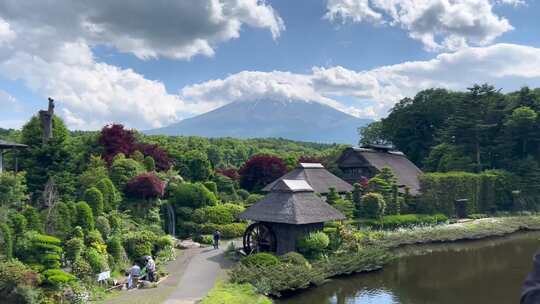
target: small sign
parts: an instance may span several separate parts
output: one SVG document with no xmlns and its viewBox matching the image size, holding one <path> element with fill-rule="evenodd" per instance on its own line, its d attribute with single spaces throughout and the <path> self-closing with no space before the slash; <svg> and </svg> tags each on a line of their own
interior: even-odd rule
<svg viewBox="0 0 540 304">
<path fill-rule="evenodd" d="M 98 282 L 106 280 L 110 278 L 110 271 L 106 271 L 106 272 L 99 273 L 97 277 L 97 280 Z"/>
</svg>

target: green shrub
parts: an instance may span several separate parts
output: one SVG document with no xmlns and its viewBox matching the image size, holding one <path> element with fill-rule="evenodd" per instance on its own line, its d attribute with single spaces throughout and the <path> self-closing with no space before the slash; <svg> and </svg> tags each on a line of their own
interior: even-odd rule
<svg viewBox="0 0 540 304">
<path fill-rule="evenodd" d="M 151 172 L 156 170 L 156 166 L 155 161 L 151 156 L 146 156 L 144 159 L 143 164 L 146 170 Z"/>
<path fill-rule="evenodd" d="M 7 224 L 3 223 L 0 223 L 0 240 L 2 245 L 0 248 L 0 254 L 7 258 L 8 260 L 12 258 L 13 254 L 13 238 L 12 233 L 10 228 Z"/>
<path fill-rule="evenodd" d="M 299 251 L 311 257 L 316 257 L 323 253 L 329 245 L 330 241 L 329 237 L 323 232 L 311 232 L 311 233 L 298 241 L 297 246 Z"/>
<path fill-rule="evenodd" d="M 45 283 L 51 286 L 56 289 L 60 288 L 69 283 L 72 282 L 76 281 L 77 279 L 76 277 L 63 271 L 59 269 L 50 269 L 48 270 L 47 270 L 42 273 L 45 279 Z"/>
<path fill-rule="evenodd" d="M 352 201 L 343 199 L 338 199 L 334 202 L 333 206 L 349 219 L 353 218 L 355 209 L 355 207 Z"/>
<path fill-rule="evenodd" d="M 142 258 L 143 256 L 152 255 L 152 250 L 155 242 L 157 238 L 153 232 L 146 230 L 143 231 L 133 232 L 125 236 L 124 243 L 124 247 L 129 258 L 134 260 Z"/>
<path fill-rule="evenodd" d="M 112 181 L 119 190 L 123 191 L 128 181 L 137 176 L 143 173 L 145 169 L 142 164 L 132 159 L 119 157 L 115 157 L 110 169 L 110 177 Z"/>
<path fill-rule="evenodd" d="M 179 207 L 175 209 L 175 213 L 176 213 L 178 219 L 186 221 L 190 221 L 192 219 L 192 215 L 194 211 L 194 209 L 189 207 Z"/>
<path fill-rule="evenodd" d="M 210 191 L 202 184 L 198 183 L 180 183 L 182 184 L 177 184 L 171 187 L 171 194 L 169 200 L 175 207 L 186 207 L 197 208 L 216 205 L 218 201 L 215 195 Z"/>
<path fill-rule="evenodd" d="M 206 223 L 225 224 L 229 224 L 234 222 L 235 218 L 230 209 L 223 205 L 218 205 L 214 206 L 211 206 L 198 209 L 194 211 L 192 216 L 194 221 L 198 223 Z"/>
<path fill-rule="evenodd" d="M 290 252 L 280 256 L 281 263 L 285 263 L 295 265 L 305 266 L 309 267 L 311 266 L 307 259 L 301 254 L 296 252 Z"/>
<path fill-rule="evenodd" d="M 213 234 L 216 230 L 220 230 L 221 229 L 221 225 L 217 224 L 209 223 L 205 224 L 202 224 L 198 226 L 198 231 L 196 231 L 200 234 Z"/>
<path fill-rule="evenodd" d="M 75 226 L 77 227 L 74 227 L 71 235 L 73 238 L 77 238 L 84 239 L 84 233 L 83 229 L 79 226 Z"/>
<path fill-rule="evenodd" d="M 247 200 L 250 194 L 249 192 L 243 189 L 240 189 L 236 191 L 238 195 L 243 200 Z"/>
<path fill-rule="evenodd" d="M 9 261 L 0 262 L 0 298 L 2 303 L 39 303 L 41 296 L 38 288 L 37 288 L 40 283 L 40 277 L 38 273 L 26 265 L 16 259 Z"/>
<path fill-rule="evenodd" d="M 90 264 L 86 259 L 81 257 L 81 258 L 75 260 L 72 265 L 72 272 L 74 275 L 80 279 L 85 279 L 90 277 L 94 274 L 92 268 Z"/>
<path fill-rule="evenodd" d="M 27 225 L 28 230 L 33 230 L 38 232 L 42 232 L 43 230 L 43 223 L 38 211 L 34 207 L 30 206 L 26 206 L 23 211 L 23 214 L 27 221 L 28 227 Z"/>
<path fill-rule="evenodd" d="M 112 181 L 108 178 L 103 178 L 96 184 L 96 188 L 101 192 L 103 196 L 103 200 L 104 210 L 108 212 L 109 211 L 114 210 L 118 207 L 119 197 L 118 199 L 119 194 Z"/>
<path fill-rule="evenodd" d="M 100 232 L 102 237 L 105 239 L 107 239 L 111 232 L 111 227 L 109 223 L 109 220 L 104 216 L 98 216 L 95 221 L 95 228 Z"/>
<path fill-rule="evenodd" d="M 27 227 L 27 221 L 25 217 L 22 214 L 13 212 L 9 216 L 9 220 L 10 226 L 12 229 L 14 236 L 18 236 L 23 234 L 26 231 Z"/>
<path fill-rule="evenodd" d="M 250 194 L 246 200 L 246 205 L 249 206 L 250 206 L 256 203 L 264 198 L 264 196 L 263 195 L 255 194 Z"/>
<path fill-rule="evenodd" d="M 174 239 L 169 235 L 163 235 L 165 236 L 158 237 L 156 241 L 155 242 L 156 251 L 159 251 L 167 249 L 174 247 Z"/>
<path fill-rule="evenodd" d="M 207 181 L 202 184 L 207 188 L 207 189 L 216 195 L 218 194 L 217 184 L 215 182 L 211 181 Z"/>
<path fill-rule="evenodd" d="M 196 235 L 193 239 L 193 241 L 197 242 L 201 244 L 205 244 L 208 245 L 213 244 L 213 235 L 206 234 L 204 235 Z"/>
<path fill-rule="evenodd" d="M 376 219 L 380 218 L 384 213 L 385 207 L 385 202 L 384 198 L 381 194 L 377 193 L 368 193 L 362 196 L 361 202 L 363 211 L 362 213 L 365 217 L 369 218 Z"/>
<path fill-rule="evenodd" d="M 98 230 L 92 230 L 87 233 L 85 240 L 86 244 L 90 246 L 94 244 L 103 244 L 105 243 L 101 234 Z"/>
<path fill-rule="evenodd" d="M 222 237 L 226 239 L 239 237 L 243 235 L 247 227 L 247 223 L 232 223 L 230 224 L 222 225 L 218 228 L 221 233 Z"/>
<path fill-rule="evenodd" d="M 258 254 L 253 254 L 246 257 L 241 260 L 242 265 L 253 267 L 251 266 L 269 266 L 278 265 L 280 262 L 279 258 L 269 253 L 256 253 Z"/>
<path fill-rule="evenodd" d="M 243 212 L 244 212 L 245 209 L 246 208 L 238 204 L 232 203 L 226 203 L 222 205 L 232 214 L 232 215 L 235 220 L 237 219 L 239 214 Z"/>
<path fill-rule="evenodd" d="M 77 217 L 76 224 L 79 226 L 86 232 L 94 229 L 94 219 L 92 210 L 89 205 L 85 202 L 79 202 L 76 206 L 76 211 Z"/>
<path fill-rule="evenodd" d="M 103 212 L 104 202 L 103 195 L 96 187 L 92 187 L 88 189 L 87 189 L 84 194 L 84 199 L 92 209 L 93 213 L 94 216 L 98 216 L 102 214 Z"/>
<path fill-rule="evenodd" d="M 126 253 L 122 244 L 121 238 L 117 236 L 110 238 L 107 243 L 107 249 L 109 253 L 113 258 L 116 264 L 124 262 L 124 260 L 128 258 L 127 257 Z"/>
<path fill-rule="evenodd" d="M 81 256 L 81 252 L 82 253 L 84 248 L 85 248 L 83 240 L 80 238 L 72 238 L 66 242 L 64 247 L 65 251 L 65 255 L 66 259 L 72 263 Z"/>
<path fill-rule="evenodd" d="M 91 268 L 93 273 L 96 274 L 105 271 L 109 269 L 107 258 L 107 256 L 100 253 L 94 248 L 89 247 L 85 252 L 84 256 L 88 262 Z"/>
<path fill-rule="evenodd" d="M 61 264 L 60 259 L 63 250 L 60 246 L 61 242 L 59 239 L 52 236 L 39 234 L 33 231 L 30 231 L 25 233 L 22 237 L 17 240 L 17 257 L 26 263 L 31 264 L 36 266 L 36 269 L 50 269 L 59 268 Z"/>
</svg>

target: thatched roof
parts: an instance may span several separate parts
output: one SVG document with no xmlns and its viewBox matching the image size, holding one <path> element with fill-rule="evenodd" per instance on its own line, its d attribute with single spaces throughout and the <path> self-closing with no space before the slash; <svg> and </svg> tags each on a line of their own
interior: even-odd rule
<svg viewBox="0 0 540 304">
<path fill-rule="evenodd" d="M 352 153 L 364 160 L 371 166 L 375 168 L 379 171 L 385 167 L 391 168 L 398 180 L 398 186 L 403 187 L 407 186 L 409 188 L 412 195 L 418 194 L 420 189 L 419 180 L 419 176 L 423 172 L 400 151 L 393 151 L 388 149 L 366 148 L 348 148 L 343 154 L 337 162 L 341 163 L 343 158 L 349 157 Z M 348 167 L 355 167 L 352 164 Z"/>
<path fill-rule="evenodd" d="M 0 140 L 0 149 L 16 149 L 27 148 L 28 146 L 23 144 L 13 143 L 2 140 Z"/>
<path fill-rule="evenodd" d="M 260 201 L 250 207 L 238 216 L 241 219 L 262 222 L 267 222 L 293 224 L 299 225 L 303 224 L 318 223 L 335 220 L 344 220 L 345 216 L 340 212 L 317 196 L 311 187 L 306 181 L 300 180 L 279 180 L 268 194 Z"/>
<path fill-rule="evenodd" d="M 275 186 L 278 181 L 286 179 L 289 180 L 305 180 L 313 189 L 315 193 L 326 194 L 329 192 L 329 188 L 334 187 L 338 193 L 352 192 L 353 188 L 350 184 L 326 170 L 322 164 L 318 163 L 300 163 L 297 168 L 281 177 L 263 188 L 263 191 L 269 192 Z"/>
</svg>

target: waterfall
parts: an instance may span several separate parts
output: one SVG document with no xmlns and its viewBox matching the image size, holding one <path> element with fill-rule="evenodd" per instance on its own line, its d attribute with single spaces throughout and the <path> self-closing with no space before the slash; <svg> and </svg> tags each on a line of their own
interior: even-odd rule
<svg viewBox="0 0 540 304">
<path fill-rule="evenodd" d="M 169 234 L 175 237 L 175 229 L 176 225 L 175 220 L 175 213 L 171 203 L 167 202 L 166 206 L 167 210 L 168 218 L 168 230 Z"/>
</svg>

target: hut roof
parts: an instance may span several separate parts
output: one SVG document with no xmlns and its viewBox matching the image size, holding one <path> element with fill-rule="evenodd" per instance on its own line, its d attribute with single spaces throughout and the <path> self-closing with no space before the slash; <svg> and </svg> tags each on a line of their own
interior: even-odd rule
<svg viewBox="0 0 540 304">
<path fill-rule="evenodd" d="M 402 152 L 386 150 L 385 151 L 369 148 L 349 148 L 362 157 L 372 166 L 379 170 L 379 171 L 385 167 L 391 168 L 398 180 L 398 186 L 405 186 L 409 187 L 411 194 L 415 195 L 419 193 L 420 186 L 419 183 L 419 176 L 422 172 L 419 168 L 406 157 Z"/>
<path fill-rule="evenodd" d="M 354 189 L 350 184 L 326 170 L 322 164 L 318 163 L 300 163 L 297 168 L 281 177 L 263 188 L 263 191 L 269 192 L 280 180 L 304 180 L 312 187 L 314 192 L 323 194 L 327 194 L 332 186 L 338 193 L 350 192 Z"/>
<path fill-rule="evenodd" d="M 27 148 L 28 146 L 23 144 L 13 143 L 2 140 L 0 140 L 0 149 L 14 149 Z"/>
<path fill-rule="evenodd" d="M 318 223 L 335 220 L 344 220 L 345 216 L 336 209 L 325 202 L 318 196 L 315 193 L 309 184 L 303 180 L 279 180 L 268 194 L 260 201 L 250 207 L 238 216 L 240 219 L 267 222 L 293 224 L 299 225 L 303 224 Z"/>
</svg>

